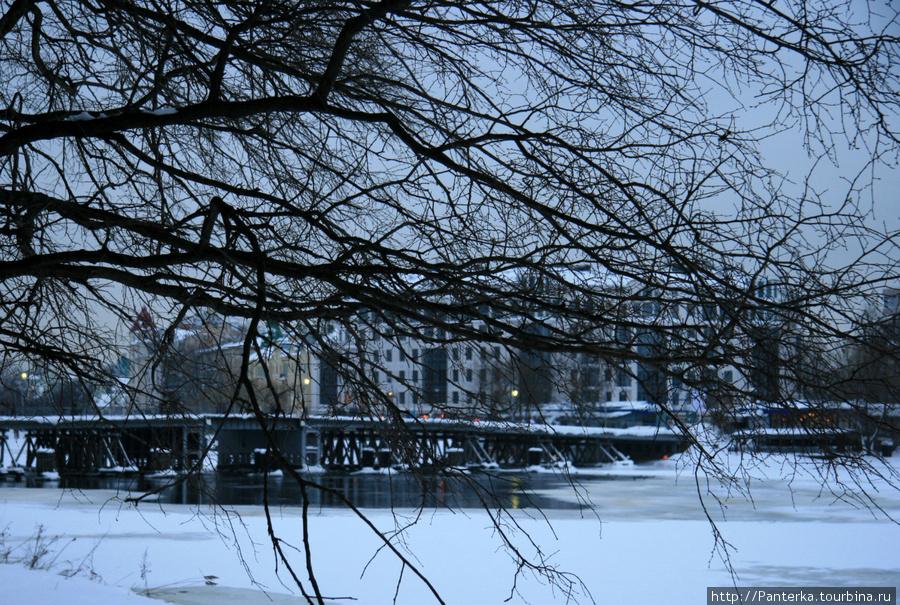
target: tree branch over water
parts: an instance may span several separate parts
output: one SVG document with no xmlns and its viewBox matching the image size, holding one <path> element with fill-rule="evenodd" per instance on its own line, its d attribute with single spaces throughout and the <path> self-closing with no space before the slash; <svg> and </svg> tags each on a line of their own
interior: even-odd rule
<svg viewBox="0 0 900 605">
<path fill-rule="evenodd" d="M 76 377 L 87 386 L 84 409 L 102 415 L 105 395 L 132 416 L 252 413 L 263 428 L 274 417 L 320 413 L 376 421 L 393 461 L 423 478 L 460 471 L 448 453 L 419 439 L 409 417 L 534 422 L 561 406 L 580 423 L 599 423 L 606 404 L 642 399 L 700 458 L 697 464 L 732 481 L 689 408 L 701 406 L 718 430 L 735 432 L 751 407 L 790 417 L 827 449 L 836 409 L 850 409 L 860 428 L 859 446 L 828 452 L 829 462 L 859 471 L 892 429 L 887 404 L 898 402 L 896 306 L 884 308 L 900 274 L 899 225 L 883 220 L 882 180 L 896 180 L 900 78 L 896 8 L 876 2 L 783 1 L 574 2 L 134 2 L 119 0 L 15 2 L 0 17 L 0 404 L 10 409 L 32 392 L 19 376 Z M 287 466 L 291 455 L 270 435 L 266 446 Z M 520 558 L 521 568 L 553 573 L 549 565 Z M 293 473 L 305 490 L 320 487 Z M 421 573 L 391 545 L 405 567 Z"/>
</svg>

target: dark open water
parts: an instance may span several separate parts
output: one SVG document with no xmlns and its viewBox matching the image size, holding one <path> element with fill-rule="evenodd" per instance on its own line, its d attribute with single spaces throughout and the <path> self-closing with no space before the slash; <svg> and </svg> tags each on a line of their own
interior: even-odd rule
<svg viewBox="0 0 900 605">
<path fill-rule="evenodd" d="M 302 475 L 310 482 L 320 485 L 324 490 L 308 485 L 306 492 L 310 505 L 317 508 L 344 507 L 344 498 L 359 508 L 398 508 L 423 507 L 481 508 L 486 505 L 493 508 L 500 504 L 513 508 L 533 508 L 567 510 L 580 509 L 578 504 L 539 495 L 535 491 L 547 492 L 569 484 L 564 476 L 550 473 L 487 473 L 479 472 L 455 476 L 420 479 L 409 473 L 356 473 L 327 473 Z M 49 480 L 39 477 L 9 477 L 0 480 L 0 489 L 45 488 L 81 490 L 112 490 L 131 495 L 160 489 L 158 500 L 163 503 L 187 504 L 262 505 L 267 498 L 270 505 L 301 506 L 304 498 L 300 486 L 289 476 L 273 476 L 233 475 L 217 473 L 187 478 L 126 475 L 114 476 L 110 475 L 67 477 Z"/>
</svg>

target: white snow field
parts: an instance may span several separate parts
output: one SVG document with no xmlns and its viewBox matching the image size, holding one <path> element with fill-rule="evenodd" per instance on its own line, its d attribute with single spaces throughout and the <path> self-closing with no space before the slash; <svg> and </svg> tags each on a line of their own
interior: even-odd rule
<svg viewBox="0 0 900 605">
<path fill-rule="evenodd" d="M 577 473 L 582 497 L 588 497 L 597 511 L 547 511 L 546 518 L 532 509 L 517 510 L 503 520 L 509 537 L 524 554 L 533 555 L 539 547 L 547 564 L 584 582 L 571 585 L 579 602 L 697 604 L 705 602 L 707 586 L 900 586 L 900 527 L 888 518 L 900 516 L 900 494 L 881 479 L 871 485 L 881 511 L 837 499 L 804 473 L 794 476 L 777 456 L 751 470 L 751 501 L 735 494 L 723 509 L 714 504 L 708 509 L 731 548 L 732 577 L 716 549 L 712 530 L 700 506 L 693 474 L 672 461 L 614 470 L 615 482 L 596 473 Z M 279 605 L 306 603 L 282 565 L 276 571 L 262 507 L 235 506 L 222 510 L 187 505 L 123 504 L 123 492 L 12 488 L 0 487 L 0 557 L 20 562 L 0 566 L 0 603 L 7 605 L 106 605 L 150 602 L 132 591 L 184 605 L 273 603 Z M 394 540 L 408 560 L 424 573 L 447 604 L 567 603 L 566 593 L 526 569 L 516 578 L 516 566 L 486 510 L 408 511 L 369 510 L 372 521 L 387 532 L 418 520 Z M 312 561 L 322 593 L 333 603 L 365 605 L 436 603 L 425 584 L 386 550 L 367 526 L 345 510 L 311 510 Z M 272 511 L 277 535 L 302 550 L 291 551 L 297 575 L 308 585 L 301 543 L 301 511 L 293 506 Z M 574 501 L 577 497 L 571 490 L 555 489 L 541 494 Z M 37 558 L 38 572 L 25 568 L 22 563 Z M 722 496 L 725 488 L 710 484 Z"/>
</svg>

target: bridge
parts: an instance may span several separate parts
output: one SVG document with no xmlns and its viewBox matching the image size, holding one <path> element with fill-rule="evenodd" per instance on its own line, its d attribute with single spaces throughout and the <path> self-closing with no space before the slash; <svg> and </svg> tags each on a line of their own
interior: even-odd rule
<svg viewBox="0 0 900 605">
<path fill-rule="evenodd" d="M 49 416 L 45 417 L 0 417 L 0 472 L 57 472 L 61 474 L 87 474 L 101 472 L 155 472 L 167 470 L 186 470 L 199 462 L 207 443 L 208 427 L 206 419 L 199 417 L 131 416 L 90 417 L 80 416 Z"/>
<path fill-rule="evenodd" d="M 411 418 L 398 423 L 349 417 L 295 417 L 273 416 L 260 419 L 251 415 L 199 415 L 195 416 L 50 417 L 36 418 L 0 417 L 0 472 L 57 472 L 61 474 L 85 474 L 111 472 L 150 473 L 169 470 L 182 471 L 199 468 L 229 472 L 259 472 L 288 466 L 299 469 L 314 467 L 335 471 L 422 466 L 465 468 L 523 468 L 536 465 L 588 467 L 612 463 L 655 459 L 676 453 L 684 447 L 682 438 L 665 428 L 639 427 L 624 429 Z"/>
</svg>

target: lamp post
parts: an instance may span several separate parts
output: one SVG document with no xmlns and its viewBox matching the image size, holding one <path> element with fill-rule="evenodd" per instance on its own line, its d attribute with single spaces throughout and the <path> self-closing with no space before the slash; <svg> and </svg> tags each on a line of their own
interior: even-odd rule
<svg viewBox="0 0 900 605">
<path fill-rule="evenodd" d="M 29 374 L 25 371 L 20 373 L 20 378 L 22 382 L 22 388 L 18 394 L 19 403 L 18 410 L 13 409 L 13 415 L 15 416 L 19 413 L 24 411 L 26 407 L 26 398 L 28 391 L 28 380 Z"/>
<path fill-rule="evenodd" d="M 519 390 L 514 388 L 511 392 L 511 407 L 513 411 L 513 414 L 518 414 L 519 411 L 517 405 L 517 398 L 519 394 Z"/>
</svg>

